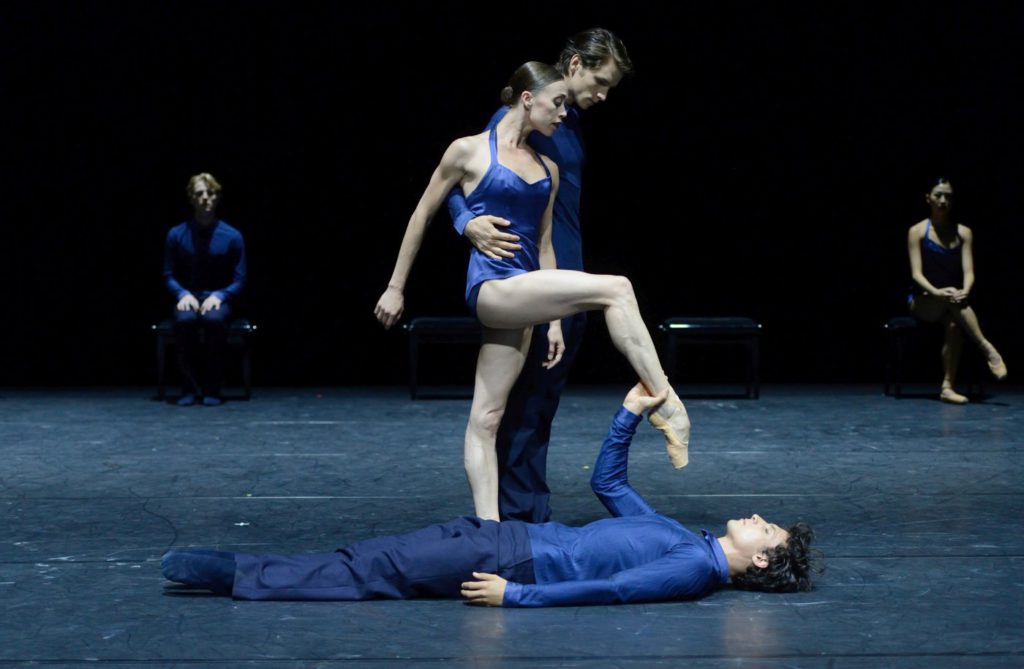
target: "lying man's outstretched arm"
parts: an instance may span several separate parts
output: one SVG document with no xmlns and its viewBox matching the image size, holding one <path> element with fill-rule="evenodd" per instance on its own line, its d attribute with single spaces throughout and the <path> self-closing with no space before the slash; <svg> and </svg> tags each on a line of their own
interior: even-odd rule
<svg viewBox="0 0 1024 669">
<path fill-rule="evenodd" d="M 632 516 L 657 512 L 628 482 L 628 466 L 629 446 L 644 412 L 657 408 L 667 398 L 667 391 L 657 398 L 648 395 L 642 384 L 637 384 L 627 395 L 612 422 L 595 464 L 591 480 L 592 489 L 599 499 L 613 516 Z"/>
</svg>

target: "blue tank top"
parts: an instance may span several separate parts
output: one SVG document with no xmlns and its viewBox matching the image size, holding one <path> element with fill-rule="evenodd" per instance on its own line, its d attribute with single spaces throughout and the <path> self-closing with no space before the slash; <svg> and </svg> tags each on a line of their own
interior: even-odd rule
<svg viewBox="0 0 1024 669">
<path fill-rule="evenodd" d="M 945 247 L 929 238 L 931 223 L 929 218 L 921 243 L 922 273 L 935 288 L 953 287 L 960 288 L 963 284 L 962 248 L 963 242 L 957 234 L 958 245 L 952 248 Z"/>
<path fill-rule="evenodd" d="M 488 214 L 504 218 L 511 223 L 505 231 L 519 236 L 522 249 L 514 254 L 513 258 L 491 259 L 474 247 L 471 251 L 467 274 L 466 300 L 475 315 L 476 309 L 476 295 L 481 284 L 490 279 L 502 279 L 539 269 L 538 235 L 542 217 L 550 199 L 551 185 L 550 173 L 544 161 L 540 160 L 547 176 L 533 183 L 526 182 L 521 176 L 498 162 L 496 138 L 496 131 L 494 127 L 489 132 L 490 165 L 482 180 L 466 199 L 467 205 L 474 216 Z"/>
</svg>

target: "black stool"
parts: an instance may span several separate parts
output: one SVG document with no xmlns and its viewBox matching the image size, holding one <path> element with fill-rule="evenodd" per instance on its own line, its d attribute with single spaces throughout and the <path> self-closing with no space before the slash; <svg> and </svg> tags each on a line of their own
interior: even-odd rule
<svg viewBox="0 0 1024 669">
<path fill-rule="evenodd" d="M 903 397 L 902 386 L 905 376 L 905 366 L 908 343 L 913 339 L 919 340 L 926 324 L 922 324 L 912 317 L 902 316 L 890 318 L 883 327 L 886 339 L 886 350 L 884 394 L 899 398 Z M 966 387 L 967 395 L 985 396 L 984 380 L 987 367 L 983 370 L 981 365 L 963 365 L 964 360 L 972 360 L 972 353 L 967 349 L 973 345 L 965 335 L 964 349 L 961 358 L 961 369 L 966 372 Z"/>
<path fill-rule="evenodd" d="M 671 376 L 676 368 L 676 349 L 682 343 L 702 345 L 737 345 L 746 349 L 747 356 L 746 375 L 746 398 L 759 399 L 759 340 L 762 326 L 752 319 L 741 317 L 674 317 L 664 320 L 657 328 L 665 334 L 666 344 L 665 361 L 667 373 Z"/>
<path fill-rule="evenodd" d="M 245 319 L 233 319 L 229 325 L 227 336 L 227 345 L 241 346 L 242 358 L 242 376 L 245 400 L 251 399 L 251 336 L 257 331 L 257 326 Z M 158 383 L 157 394 L 159 399 L 165 399 L 165 374 L 167 351 L 168 347 L 175 344 L 173 321 L 169 319 L 152 325 L 151 329 L 156 336 L 157 372 L 157 379 Z M 201 329 L 200 336 L 204 334 Z"/>
<path fill-rule="evenodd" d="M 482 327 L 475 318 L 465 317 L 418 317 L 403 326 L 409 337 L 410 373 L 410 398 L 416 400 L 419 396 L 419 354 L 421 344 L 473 344 L 479 347 L 482 337 Z M 468 394 L 445 395 L 447 397 L 472 397 L 472 391 Z"/>
</svg>

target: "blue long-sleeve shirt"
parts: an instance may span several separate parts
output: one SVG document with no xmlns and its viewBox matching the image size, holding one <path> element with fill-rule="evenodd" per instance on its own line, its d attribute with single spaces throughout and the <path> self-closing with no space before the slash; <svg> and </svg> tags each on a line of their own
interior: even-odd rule
<svg viewBox="0 0 1024 669">
<path fill-rule="evenodd" d="M 580 198 L 584 160 L 584 146 L 579 120 L 579 110 L 575 107 L 567 107 L 567 114 L 561 126 L 549 138 L 535 131 L 528 137 L 528 142 L 535 151 L 552 159 L 558 165 L 560 181 L 553 208 L 552 223 L 552 242 L 558 268 L 583 271 L 583 267 L 580 225 Z M 469 220 L 476 216 L 469 208 L 461 188 L 457 187 L 449 194 L 448 203 L 449 209 L 456 231 L 462 235 Z M 509 108 L 502 106 L 495 112 L 485 129 L 490 130 L 505 116 Z"/>
<path fill-rule="evenodd" d="M 167 289 L 177 301 L 189 292 L 195 296 L 215 294 L 223 301 L 230 301 L 240 294 L 246 283 L 247 271 L 244 242 L 240 232 L 223 221 L 218 220 L 208 228 L 203 228 L 194 221 L 184 222 L 172 228 L 166 236 L 163 277 Z"/>
<path fill-rule="evenodd" d="M 615 416 L 596 463 L 591 482 L 595 494 L 615 517 L 601 520 L 576 528 L 556 523 L 528 525 L 536 584 L 508 582 L 502 605 L 507 607 L 529 607 L 626 603 L 698 598 L 710 593 L 728 581 L 728 564 L 718 540 L 705 530 L 696 535 L 676 521 L 660 514 L 629 484 L 627 475 L 628 449 L 640 418 L 623 407 Z"/>
</svg>

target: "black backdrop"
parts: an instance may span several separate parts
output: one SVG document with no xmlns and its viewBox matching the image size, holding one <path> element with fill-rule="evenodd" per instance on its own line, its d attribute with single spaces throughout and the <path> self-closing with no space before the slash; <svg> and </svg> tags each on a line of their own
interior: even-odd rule
<svg viewBox="0 0 1024 669">
<path fill-rule="evenodd" d="M 973 299 L 990 336 L 1012 364 L 1024 353 L 1015 342 L 1022 325 L 1014 270 L 1023 246 L 1017 205 L 1022 177 L 1021 30 L 1024 8 L 1020 3 L 823 3 L 685 2 L 495 3 L 468 2 L 372 3 L 224 2 L 127 3 L 40 2 L 7 4 L 0 12 L 4 99 L 5 310 L 0 385 L 122 384 L 151 382 L 153 359 L 147 325 L 171 308 L 159 282 L 165 231 L 188 214 L 184 186 L 191 173 L 210 170 L 226 186 L 220 214 L 246 234 L 251 276 L 247 312 L 262 325 L 256 380 L 276 384 L 368 384 L 401 382 L 405 373 L 404 341 L 376 326 L 371 309 L 388 279 L 405 223 L 446 143 L 482 128 L 509 73 L 523 60 L 553 60 L 568 33 L 597 24 L 617 31 L 628 45 L 638 72 L 584 118 L 588 154 L 582 215 L 588 269 L 631 276 L 649 324 L 676 314 L 751 315 L 766 324 L 763 376 L 770 381 L 868 381 L 880 377 L 880 323 L 900 311 L 907 278 L 905 228 L 926 215 L 922 197 L 931 176 L 950 175 L 957 190 L 958 218 L 975 228 L 978 281 Z M 442 212 L 431 228 L 407 295 L 410 315 L 461 314 L 466 249 Z M 595 317 L 574 379 L 581 382 L 621 381 L 629 372 L 611 351 L 602 321 Z"/>
</svg>

